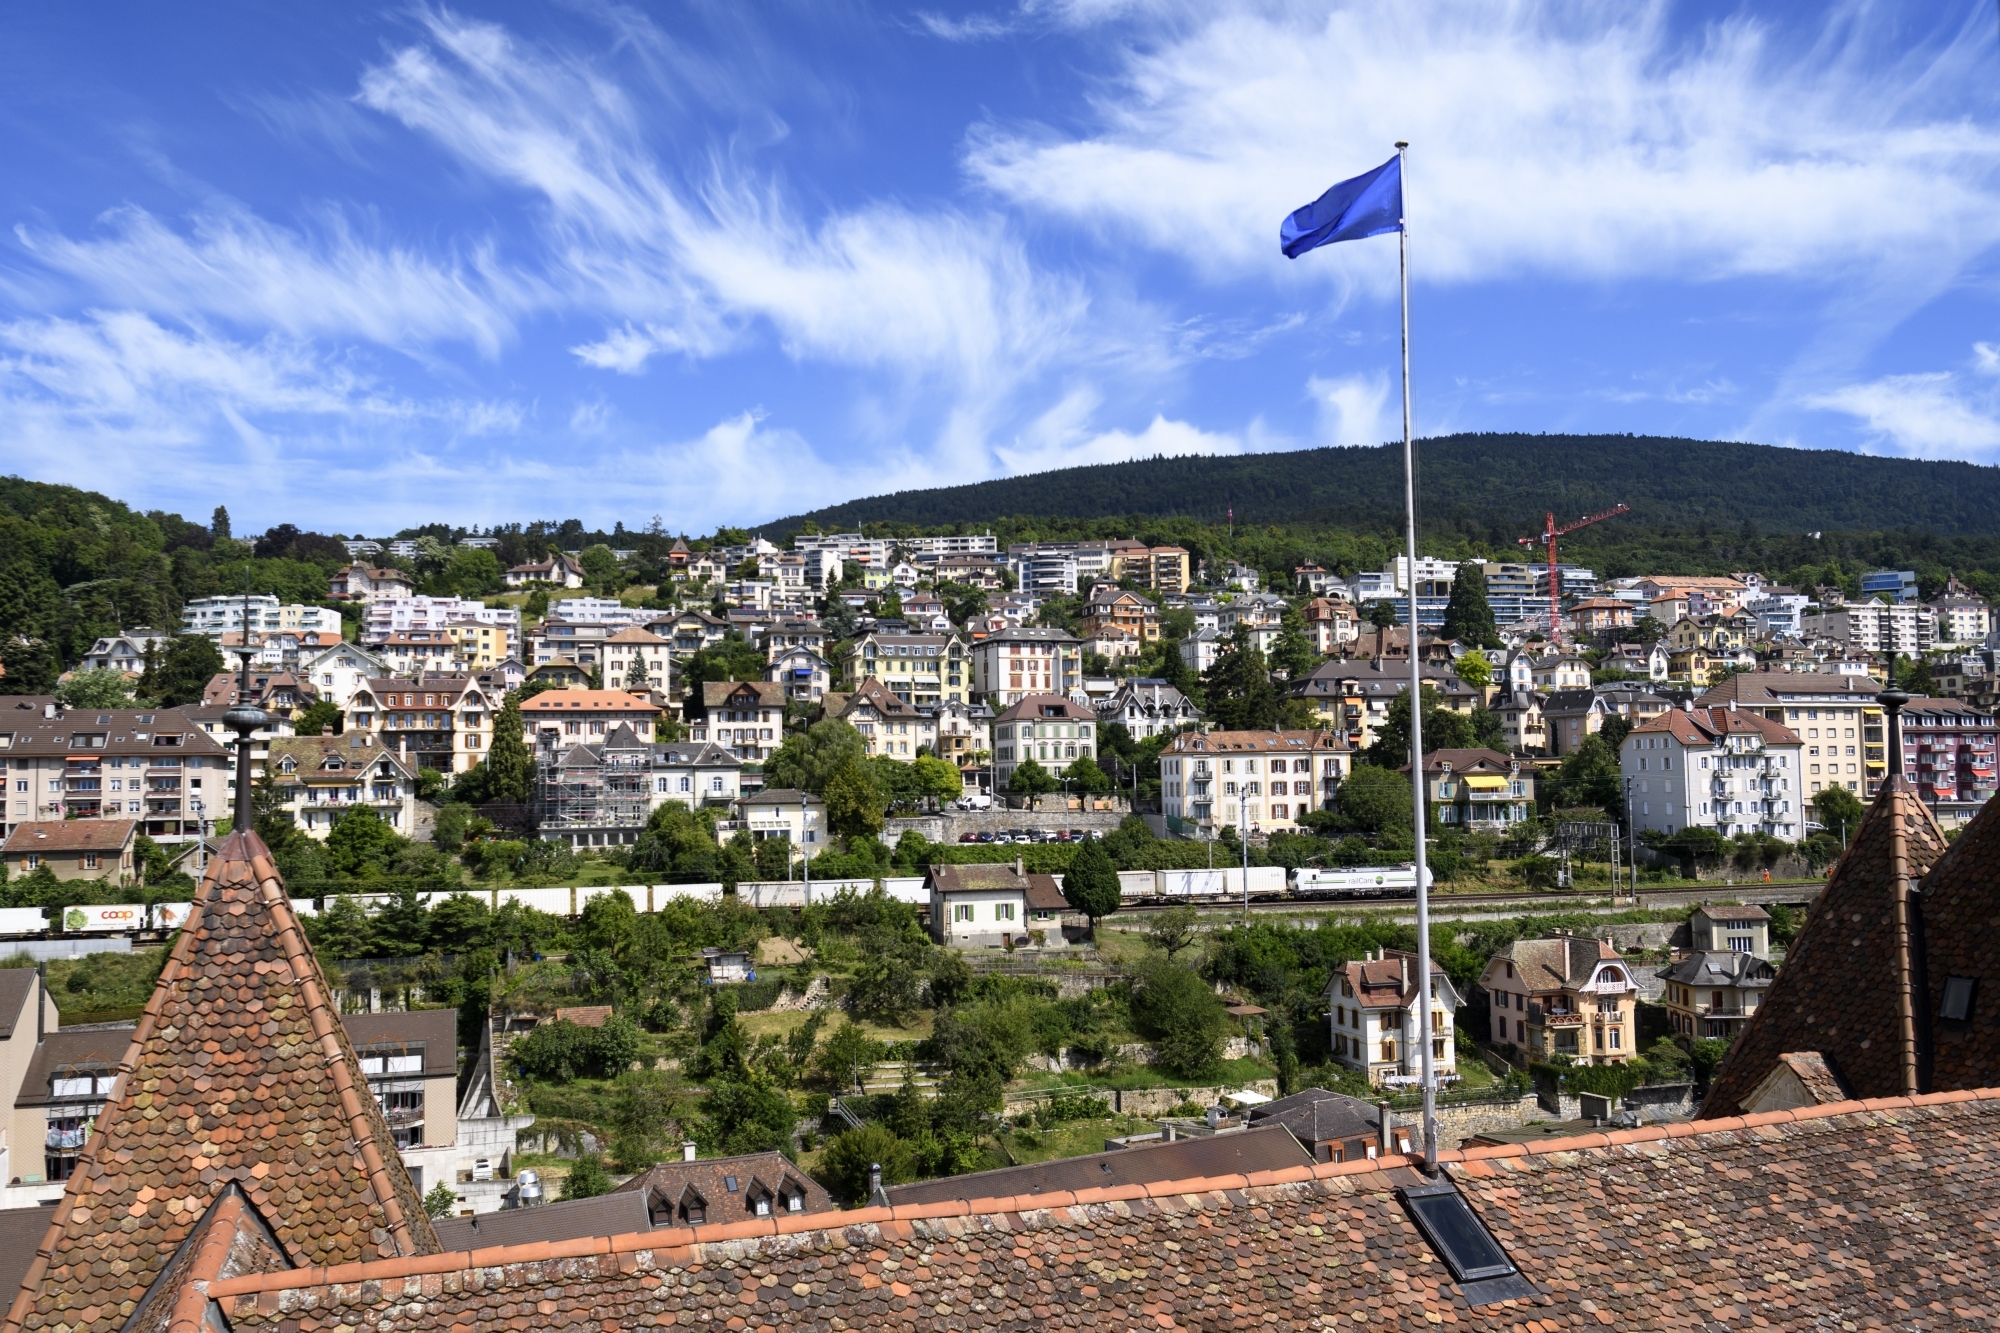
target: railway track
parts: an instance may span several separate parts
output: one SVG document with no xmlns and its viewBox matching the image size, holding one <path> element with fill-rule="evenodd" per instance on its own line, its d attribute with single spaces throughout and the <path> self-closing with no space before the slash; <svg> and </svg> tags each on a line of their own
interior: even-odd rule
<svg viewBox="0 0 2000 1333">
<path fill-rule="evenodd" d="M 1464 910 L 1484 912 L 1511 909 L 1545 912 L 1576 910 L 1610 912 L 1630 910 L 1635 906 L 1628 891 L 1606 892 L 1566 892 L 1500 891 L 1481 893 L 1432 893 L 1430 904 L 1433 915 L 1455 915 Z M 1637 908 L 1662 909 L 1693 906 L 1702 902 L 1730 901 L 1756 905 L 1809 903 L 1816 897 L 1824 883 L 1813 881 L 1793 884 L 1705 885 L 1683 889 L 1640 888 Z M 1416 900 L 1412 897 L 1344 899 L 1251 898 L 1250 911 L 1259 914 L 1319 915 L 1342 912 L 1414 912 Z M 1223 914 L 1243 911 L 1242 903 L 1213 899 L 1185 904 L 1155 902 L 1128 904 L 1117 914 L 1122 917 L 1145 916 L 1188 904 L 1206 913 Z"/>
</svg>

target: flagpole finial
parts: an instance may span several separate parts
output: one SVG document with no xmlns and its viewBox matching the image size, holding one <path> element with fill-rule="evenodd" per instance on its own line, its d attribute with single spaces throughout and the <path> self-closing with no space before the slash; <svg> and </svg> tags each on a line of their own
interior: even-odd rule
<svg viewBox="0 0 2000 1333">
<path fill-rule="evenodd" d="M 1394 146 L 1398 151 L 1406 150 L 1409 146 L 1409 141 L 1397 141 Z"/>
</svg>

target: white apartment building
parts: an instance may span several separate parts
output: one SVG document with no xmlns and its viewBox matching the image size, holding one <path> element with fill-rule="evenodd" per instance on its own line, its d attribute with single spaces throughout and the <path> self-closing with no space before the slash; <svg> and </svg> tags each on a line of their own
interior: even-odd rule
<svg viewBox="0 0 2000 1333">
<path fill-rule="evenodd" d="M 1082 687 L 1082 642 L 1069 632 L 1052 628 L 1022 627 L 994 634 L 969 646 L 972 689 L 998 712 L 1033 694 L 1068 694 Z"/>
<path fill-rule="evenodd" d="M 1670 834 L 1689 827 L 1708 827 L 1725 837 L 1758 832 L 1793 842 L 1803 838 L 1809 795 L 1806 789 L 1806 744 L 1790 727 L 1747 709 L 1714 707 L 1667 711 L 1635 726 L 1620 751 L 1634 828 Z"/>
<path fill-rule="evenodd" d="M 274 594 L 207 597 L 186 603 L 183 612 L 183 632 L 200 634 L 219 640 L 226 633 L 244 631 L 246 614 L 252 632 L 304 632 L 329 633 L 337 637 L 342 633 L 340 613 L 332 609 L 295 604 L 281 605 Z"/>
<path fill-rule="evenodd" d="M 997 539 L 991 532 L 981 534 L 903 538 L 896 543 L 908 553 L 911 559 L 919 563 L 931 562 L 944 556 L 978 554 L 998 554 Z"/>
<path fill-rule="evenodd" d="M 1984 599 L 1967 592 L 1952 592 L 1931 602 L 1929 606 L 1933 613 L 1936 639 L 1940 643 L 1977 646 L 1984 644 L 1993 627 L 1990 606 Z"/>
<path fill-rule="evenodd" d="M 1166 816 L 1198 826 L 1208 833 L 1225 824 L 1269 832 L 1294 830 L 1304 815 L 1333 805 L 1337 789 L 1349 771 L 1352 753 L 1344 737 L 1332 731 L 1244 731 L 1240 732 L 1187 732 L 1176 736 L 1161 752 L 1161 800 Z"/>
<path fill-rule="evenodd" d="M 1004 565 L 1012 573 L 1018 589 L 1047 595 L 1074 596 L 1077 591 L 1079 572 L 1075 550 L 1046 550 L 1034 545 L 1010 546 Z"/>
<path fill-rule="evenodd" d="M 1892 653 L 1898 656 L 1917 657 L 1930 650 L 1938 640 L 1936 612 L 1929 606 L 1911 602 L 1895 603 L 1870 601 L 1809 608 L 1801 614 L 1801 629 L 1808 634 L 1821 634 L 1845 642 L 1852 651 L 1867 653 Z"/>
<path fill-rule="evenodd" d="M 658 613 L 626 605 L 616 599 L 587 597 L 565 598 L 552 601 L 547 618 L 566 621 L 575 624 L 618 626 L 642 624 Z"/>
<path fill-rule="evenodd" d="M 342 642 L 309 656 L 302 654 L 297 669 L 298 679 L 312 685 L 321 699 L 329 700 L 345 711 L 353 697 L 370 680 L 392 675 L 388 662 L 379 656 L 354 644 Z"/>
<path fill-rule="evenodd" d="M 1420 1005 L 1429 1002 L 1433 1071 L 1441 1075 L 1455 1074 L 1455 1014 L 1462 1001 L 1439 964 L 1433 960 L 1428 988 L 1418 984 L 1418 956 L 1409 952 L 1379 949 L 1367 957 L 1341 965 L 1322 994 L 1328 1005 L 1333 1058 L 1343 1066 L 1365 1073 L 1372 1085 L 1392 1087 L 1407 1086 L 1419 1080 L 1422 1070 Z"/>
<path fill-rule="evenodd" d="M 109 669 L 134 674 L 143 673 L 146 665 L 146 653 L 168 641 L 168 635 L 144 627 L 97 639 L 78 665 L 85 670 Z"/>
<path fill-rule="evenodd" d="M 1802 631 L 1802 617 L 1813 600 L 1804 594 L 1788 592 L 1766 592 L 1745 602 L 1743 607 L 1755 618 L 1760 632 L 1773 637 L 1798 638 Z"/>
<path fill-rule="evenodd" d="M 359 638 L 364 645 L 383 643 L 392 634 L 417 630 L 433 630 L 460 623 L 467 623 L 506 628 L 510 643 L 520 643 L 521 615 L 518 606 L 488 606 L 478 599 L 416 595 L 369 602 Z"/>
<path fill-rule="evenodd" d="M 1096 759 L 1096 718 L 1093 710 L 1066 697 L 1047 694 L 1027 696 L 994 718 L 994 776 L 999 789 L 1005 789 L 1016 768 L 1030 759 L 1059 779 L 1071 763 L 1080 758 Z"/>
</svg>

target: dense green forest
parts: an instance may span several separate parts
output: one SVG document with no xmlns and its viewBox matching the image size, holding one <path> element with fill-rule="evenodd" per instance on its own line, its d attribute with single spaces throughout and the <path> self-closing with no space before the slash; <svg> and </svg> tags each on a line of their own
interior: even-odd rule
<svg viewBox="0 0 2000 1333">
<path fill-rule="evenodd" d="M 2000 533 L 2000 469 L 1957 462 L 1920 461 L 1739 443 L 1655 437 L 1500 434 L 1464 434 L 1425 440 L 1419 444 L 1419 506 L 1427 530 L 1458 532 L 1493 547 L 1538 528 L 1545 511 L 1567 518 L 1627 503 L 1641 523 L 1667 529 L 1738 529 L 1746 523 L 1771 532 L 1862 531 L 1907 527 L 1947 535 Z M 768 533 L 793 531 L 809 520 L 830 531 L 876 522 L 924 526 L 986 523 L 1004 515 L 1040 515 L 1069 520 L 1182 517 L 1220 525 L 1232 507 L 1239 525 L 1288 524 L 1395 532 L 1403 518 L 1401 445 L 1213 457 L 1154 458 L 855 500 L 765 526 Z"/>
</svg>

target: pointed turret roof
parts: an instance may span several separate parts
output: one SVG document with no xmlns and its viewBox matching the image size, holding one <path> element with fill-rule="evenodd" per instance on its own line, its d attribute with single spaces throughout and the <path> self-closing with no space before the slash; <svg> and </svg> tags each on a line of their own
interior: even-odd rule
<svg viewBox="0 0 2000 1333">
<path fill-rule="evenodd" d="M 2000 1023 L 1994 1020 L 2000 1005 L 2000 950 L 1993 933 L 2000 924 L 2000 800 L 1989 800 L 1924 880 L 1920 897 L 1927 999 L 1926 1017 L 1930 1017 L 1928 1091 L 1952 1091 L 2000 1083 Z M 1947 1005 L 1947 987 L 1954 991 Z"/>
<path fill-rule="evenodd" d="M 113 1333 L 144 1304 L 151 1318 L 180 1299 L 165 1289 L 208 1279 L 227 1254 L 260 1267 L 320 1265 L 437 1253 L 437 1240 L 354 1055 L 327 986 L 265 847 L 253 832 L 239 832 L 223 841 L 134 1034 L 108 1101 L 7 1316 L 6 1331 L 61 1328 L 65 1333 Z"/>
<path fill-rule="evenodd" d="M 1899 1096 L 1915 1090 L 1905 1087 L 1906 1017 L 1917 1018 L 1902 987 L 1907 967 L 1899 958 L 1910 942 L 1901 925 L 1894 857 L 1899 836 L 1905 848 L 1910 882 L 1920 879 L 1944 854 L 1946 842 L 1931 812 L 1899 776 L 1886 781 L 1817 900 L 1766 997 L 1722 1064 L 1700 1112 L 1705 1119 L 1738 1114 L 1741 1102 L 1765 1079 L 1785 1053 L 1817 1051 L 1860 1098 Z"/>
</svg>

